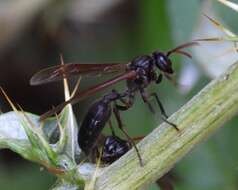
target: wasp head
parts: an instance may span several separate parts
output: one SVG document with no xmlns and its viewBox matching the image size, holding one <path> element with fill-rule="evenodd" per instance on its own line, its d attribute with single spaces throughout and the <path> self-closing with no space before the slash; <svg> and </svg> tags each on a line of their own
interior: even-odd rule
<svg viewBox="0 0 238 190">
<path fill-rule="evenodd" d="M 154 59 L 155 63 L 155 64 L 159 69 L 160 70 L 165 73 L 170 74 L 174 73 L 173 72 L 171 59 L 170 61 L 169 56 L 159 51 L 155 51 L 152 55 Z"/>
</svg>

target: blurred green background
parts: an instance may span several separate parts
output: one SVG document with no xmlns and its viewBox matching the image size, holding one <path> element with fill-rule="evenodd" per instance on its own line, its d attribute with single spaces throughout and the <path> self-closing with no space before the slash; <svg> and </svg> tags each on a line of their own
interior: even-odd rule
<svg viewBox="0 0 238 190">
<path fill-rule="evenodd" d="M 65 62 L 82 63 L 121 62 L 128 62 L 138 55 L 149 54 L 153 51 L 159 49 L 164 51 L 191 40 L 196 31 L 203 13 L 209 14 L 214 13 L 224 20 L 225 24 L 235 32 L 238 30 L 237 22 L 238 14 L 220 4 L 216 1 L 211 2 L 199 0 L 133 0 L 129 1 L 123 0 L 105 0 L 101 1 L 93 0 L 70 0 L 66 1 L 46 0 L 23 0 L 19 1 L 0 1 L 0 84 L 7 92 L 10 97 L 27 111 L 40 114 L 63 101 L 62 83 L 49 84 L 42 86 L 29 87 L 29 79 L 34 73 L 43 68 L 58 64 L 60 52 L 64 57 Z M 238 131 L 237 125 L 238 119 L 234 118 L 231 122 L 227 123 L 223 128 L 207 141 L 197 147 L 176 165 L 170 175 L 176 190 L 238 190 L 238 139 L 236 135 Z M 188 82 L 195 80 L 190 86 L 186 84 L 181 84 L 190 88 L 185 91 L 175 87 L 165 79 L 159 86 L 153 84 L 149 90 L 158 92 L 160 98 L 169 115 L 178 109 L 212 79 L 206 73 L 206 67 L 199 65 L 199 55 L 191 61 L 178 56 L 173 58 L 177 81 L 183 76 L 184 70 L 187 75 Z M 40 190 L 48 189 L 54 184 L 55 178 L 46 171 L 42 171 L 39 165 L 33 164 L 23 160 L 15 154 L 6 150 L 0 150 L 0 188 L 5 190 L 30 189 Z M 139 136 L 147 134 L 160 123 L 159 112 L 155 115 L 151 114 L 140 98 L 137 98 L 135 106 L 129 111 L 123 114 L 123 120 L 131 136 Z M 105 92 L 101 92 L 76 106 L 75 109 L 79 125 L 91 102 Z M 83 78 L 81 87 L 82 89 L 98 82 L 98 78 Z M 0 96 L 0 105 L 3 112 L 11 110 L 4 99 Z M 188 64 L 178 64 L 183 62 L 194 66 L 193 70 L 186 68 Z M 159 189 L 155 184 L 147 188 L 152 190 Z M 121 83 L 116 88 L 123 88 L 125 84 Z M 215 52 L 216 47 L 212 47 Z M 105 80 L 102 76 L 100 80 Z"/>
</svg>

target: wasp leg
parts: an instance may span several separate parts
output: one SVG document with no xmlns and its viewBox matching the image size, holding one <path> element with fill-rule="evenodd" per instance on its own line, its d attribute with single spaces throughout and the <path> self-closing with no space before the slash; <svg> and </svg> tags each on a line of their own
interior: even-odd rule
<svg viewBox="0 0 238 190">
<path fill-rule="evenodd" d="M 147 104 L 150 110 L 154 115 L 155 113 L 155 111 L 153 107 L 149 101 L 148 98 L 149 97 L 146 92 L 142 87 L 140 90 L 140 92 L 141 96 L 145 104 L 146 103 Z"/>
<path fill-rule="evenodd" d="M 113 109 L 114 114 L 116 118 L 118 125 L 119 128 L 127 138 L 130 143 L 132 144 L 136 151 L 139 161 L 141 166 L 143 166 L 143 164 L 141 156 L 137 147 L 134 141 L 133 140 L 128 134 L 124 128 L 122 122 L 119 111 L 118 106 L 119 105 L 115 105 Z"/>
<path fill-rule="evenodd" d="M 159 99 L 158 95 L 154 92 L 155 93 L 152 93 L 149 95 L 155 98 L 158 105 L 160 109 L 161 113 L 162 117 L 163 115 L 162 120 L 167 123 L 173 127 L 178 131 L 179 131 L 179 129 L 176 124 L 172 123 L 167 120 L 168 117 L 162 104 L 160 100 Z"/>
</svg>

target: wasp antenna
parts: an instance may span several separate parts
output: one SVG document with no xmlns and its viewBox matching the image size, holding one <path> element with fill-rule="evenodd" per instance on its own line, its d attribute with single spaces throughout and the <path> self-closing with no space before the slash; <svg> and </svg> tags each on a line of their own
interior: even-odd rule
<svg viewBox="0 0 238 190">
<path fill-rule="evenodd" d="M 199 38 L 194 40 L 194 41 L 201 42 L 206 42 L 209 41 L 207 42 L 211 41 L 213 42 L 214 41 L 222 41 L 225 39 L 221 37 L 212 37 L 210 38 Z"/>
<path fill-rule="evenodd" d="M 176 53 L 183 55 L 191 59 L 192 59 L 192 55 L 185 51 L 179 50 L 177 50 Z"/>
<path fill-rule="evenodd" d="M 181 52 L 179 53 L 183 52 L 180 50 L 182 49 L 193 46 L 199 45 L 199 42 L 193 41 L 191 42 L 190 42 L 180 45 L 173 49 L 169 51 L 168 51 L 166 55 L 169 56 L 172 54 L 178 52 L 176 53 Z"/>
</svg>

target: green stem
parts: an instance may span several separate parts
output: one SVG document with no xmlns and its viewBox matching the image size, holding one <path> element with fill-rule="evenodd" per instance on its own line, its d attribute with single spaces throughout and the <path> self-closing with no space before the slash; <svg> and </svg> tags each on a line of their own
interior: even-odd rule
<svg viewBox="0 0 238 190">
<path fill-rule="evenodd" d="M 139 143 L 138 147 L 145 165 L 142 168 L 139 163 L 134 148 L 130 151 L 118 161 L 107 168 L 97 179 L 95 189 L 98 190 L 129 190 L 139 189 L 153 182 L 167 172 L 184 156 L 196 145 L 211 135 L 226 122 L 237 113 L 238 109 L 238 63 L 232 66 L 226 73 L 210 83 L 199 93 L 195 97 L 169 118 L 169 121 L 177 124 L 181 132 L 178 132 L 168 125 L 164 123 L 157 128 Z"/>
</svg>

